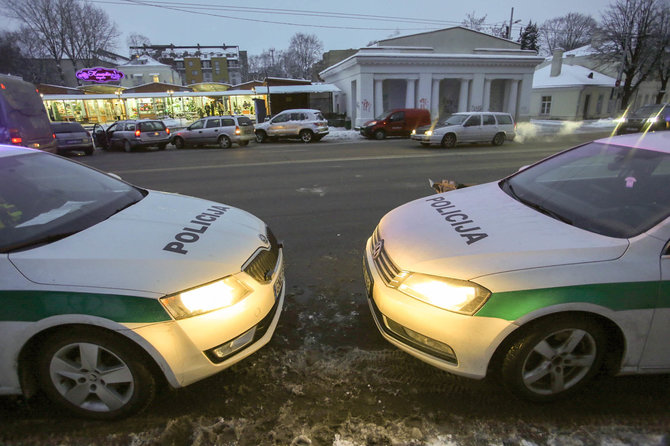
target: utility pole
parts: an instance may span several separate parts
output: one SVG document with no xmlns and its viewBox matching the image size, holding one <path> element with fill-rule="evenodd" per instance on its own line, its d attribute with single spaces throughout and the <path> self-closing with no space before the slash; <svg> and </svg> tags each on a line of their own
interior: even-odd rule
<svg viewBox="0 0 670 446">
<path fill-rule="evenodd" d="M 512 6 L 511 11 L 510 20 L 508 29 L 507 30 L 507 34 L 506 38 L 509 40 L 511 36 L 512 26 L 514 22 L 513 21 L 514 9 Z"/>
</svg>

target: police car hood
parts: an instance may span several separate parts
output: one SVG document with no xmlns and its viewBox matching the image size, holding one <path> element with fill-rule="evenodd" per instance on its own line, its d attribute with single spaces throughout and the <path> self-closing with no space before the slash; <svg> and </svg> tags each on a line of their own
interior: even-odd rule
<svg viewBox="0 0 670 446">
<path fill-rule="evenodd" d="M 107 219 L 74 235 L 35 249 L 10 254 L 9 258 L 25 277 L 32 282 L 49 285 L 78 286 L 120 290 L 131 290 L 165 294 L 181 291 L 240 271 L 243 264 L 259 247 L 267 246 L 263 239 L 267 231 L 263 222 L 247 212 L 222 204 L 180 195 L 151 191 L 144 199 Z"/>
<path fill-rule="evenodd" d="M 379 234 L 383 241 L 383 247 L 391 259 L 400 269 L 468 280 L 491 274 L 524 269 L 613 260 L 623 255 L 628 246 L 628 241 L 599 235 L 567 224 L 540 213 L 515 200 L 502 191 L 496 182 L 429 196 L 403 205 L 384 216 L 379 225 Z"/>
</svg>

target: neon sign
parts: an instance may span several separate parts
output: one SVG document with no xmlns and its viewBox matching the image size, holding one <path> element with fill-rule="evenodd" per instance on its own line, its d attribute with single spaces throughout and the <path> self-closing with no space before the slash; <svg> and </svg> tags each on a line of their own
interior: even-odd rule
<svg viewBox="0 0 670 446">
<path fill-rule="evenodd" d="M 124 73 L 118 70 L 109 68 L 97 67 L 92 68 L 87 68 L 76 71 L 76 77 L 81 80 L 99 83 L 103 83 L 108 82 L 117 81 L 124 78 Z"/>
</svg>

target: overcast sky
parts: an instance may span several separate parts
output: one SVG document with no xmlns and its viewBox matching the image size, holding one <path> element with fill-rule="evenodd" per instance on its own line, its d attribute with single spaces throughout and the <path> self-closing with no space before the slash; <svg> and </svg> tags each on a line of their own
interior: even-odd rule
<svg viewBox="0 0 670 446">
<path fill-rule="evenodd" d="M 364 47 L 371 41 L 382 39 L 398 33 L 404 35 L 459 25 L 466 16 L 473 13 L 477 18 L 486 15 L 486 25 L 499 25 L 510 20 L 511 9 L 514 8 L 514 20 L 522 20 L 513 29 L 512 38 L 517 39 L 520 25 L 526 25 L 530 19 L 537 23 L 572 12 L 587 14 L 598 20 L 613 0 L 518 0 L 511 2 L 496 0 L 339 0 L 332 1 L 280 0 L 236 0 L 93 0 L 92 3 L 106 11 L 121 33 L 117 53 L 128 55 L 127 38 L 133 32 L 147 36 L 152 44 L 199 45 L 236 45 L 250 55 L 256 55 L 270 48 L 281 50 L 288 49 L 291 36 L 298 32 L 317 35 L 326 50 Z"/>
</svg>

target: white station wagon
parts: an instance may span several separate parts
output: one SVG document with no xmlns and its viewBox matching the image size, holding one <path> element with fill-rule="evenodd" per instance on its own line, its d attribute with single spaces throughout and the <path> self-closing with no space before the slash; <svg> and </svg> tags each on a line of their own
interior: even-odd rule
<svg viewBox="0 0 670 446">
<path fill-rule="evenodd" d="M 497 146 L 502 145 L 506 140 L 513 141 L 516 135 L 515 130 L 516 126 L 512 117 L 509 113 L 493 112 L 460 112 L 452 114 L 430 126 L 420 127 L 413 131 L 410 136 L 413 140 L 418 141 L 424 146 L 439 145 L 446 148 L 450 148 L 462 143 L 489 143 Z"/>
<path fill-rule="evenodd" d="M 31 394 L 41 388 L 52 400 L 79 416 L 102 419 L 120 418 L 142 409 L 151 401 L 158 384 L 165 381 L 174 388 L 186 386 L 233 365 L 268 343 L 278 323 L 284 297 L 283 249 L 264 222 L 241 210 L 226 205 L 195 198 L 142 189 L 67 159 L 30 149 L 0 145 L 0 334 L 0 395 Z"/>
<path fill-rule="evenodd" d="M 503 180 L 425 197 L 403 205 L 384 216 L 366 246 L 364 258 L 369 305 L 378 329 L 389 342 L 430 364 L 456 374 L 479 379 L 491 374 L 498 377 L 516 394 L 532 400 L 550 400 L 577 390 L 603 368 L 621 374 L 670 372 L 670 162 L 670 131 L 602 139 L 556 154 Z"/>
</svg>

